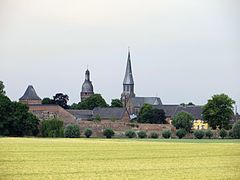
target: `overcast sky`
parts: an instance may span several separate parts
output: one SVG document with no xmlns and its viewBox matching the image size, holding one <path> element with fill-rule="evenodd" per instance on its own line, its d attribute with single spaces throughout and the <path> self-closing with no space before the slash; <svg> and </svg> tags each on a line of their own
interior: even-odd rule
<svg viewBox="0 0 240 180">
<path fill-rule="evenodd" d="M 240 107 L 240 10 L 240 0 L 234 0 L 94 0 L 0 0 L 0 80 L 4 81 L 6 87 L 7 95 L 13 100 L 18 100 L 23 94 L 28 85 L 32 84 L 41 98 L 52 97 L 55 93 L 60 92 L 68 94 L 70 98 L 70 103 L 78 102 L 85 71 L 88 64 L 95 92 L 100 93 L 109 103 L 111 99 L 120 97 L 122 90 L 122 82 L 124 77 L 128 46 L 131 46 L 132 65 L 135 83 L 135 92 L 137 96 L 159 96 L 165 104 L 175 104 L 191 102 L 202 105 L 214 94 L 225 93 L 234 99 Z"/>
</svg>

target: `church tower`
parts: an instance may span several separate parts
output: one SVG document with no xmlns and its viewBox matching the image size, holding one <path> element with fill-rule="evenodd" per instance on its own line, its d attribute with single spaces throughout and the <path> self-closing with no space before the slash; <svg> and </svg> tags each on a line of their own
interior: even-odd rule
<svg viewBox="0 0 240 180">
<path fill-rule="evenodd" d="M 81 97 L 81 101 L 82 101 L 94 94 L 92 82 L 90 80 L 90 71 L 87 69 L 85 73 L 85 80 L 82 86 Z"/>
<path fill-rule="evenodd" d="M 124 79 L 123 84 L 123 91 L 121 95 L 121 100 L 124 106 L 125 108 L 126 106 L 126 104 L 130 98 L 135 97 L 134 88 L 134 83 L 132 71 L 131 63 L 130 48 L 128 51 L 127 65 Z"/>
</svg>

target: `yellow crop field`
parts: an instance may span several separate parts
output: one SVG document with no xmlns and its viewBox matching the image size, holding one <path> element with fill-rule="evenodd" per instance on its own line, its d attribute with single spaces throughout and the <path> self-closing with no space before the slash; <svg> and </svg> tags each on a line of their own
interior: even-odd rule
<svg viewBox="0 0 240 180">
<path fill-rule="evenodd" d="M 54 139 L 32 138 L 0 138 L 0 179 L 24 179 L 28 180 L 37 179 L 113 179 L 182 179 L 240 179 L 240 140 L 162 140 L 112 139 Z"/>
</svg>

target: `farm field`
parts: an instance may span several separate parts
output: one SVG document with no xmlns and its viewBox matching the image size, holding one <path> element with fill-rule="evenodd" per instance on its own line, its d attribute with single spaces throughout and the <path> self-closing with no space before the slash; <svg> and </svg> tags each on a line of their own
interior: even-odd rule
<svg viewBox="0 0 240 180">
<path fill-rule="evenodd" d="M 89 179 L 240 179 L 240 140 L 148 140 L 126 139 L 54 139 L 32 138 L 0 138 L 0 179 Z"/>
</svg>

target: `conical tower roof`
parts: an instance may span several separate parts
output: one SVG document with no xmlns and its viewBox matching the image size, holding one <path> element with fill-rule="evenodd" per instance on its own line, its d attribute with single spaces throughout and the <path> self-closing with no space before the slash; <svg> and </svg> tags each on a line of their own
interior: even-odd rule
<svg viewBox="0 0 240 180">
<path fill-rule="evenodd" d="M 131 62 L 130 51 L 129 49 L 128 54 L 127 65 L 124 79 L 123 84 L 134 84 L 133 76 L 132 71 Z"/>
<path fill-rule="evenodd" d="M 24 94 L 19 100 L 41 100 L 41 99 L 37 94 L 35 90 L 32 85 L 29 85 L 27 89 Z"/>
</svg>

